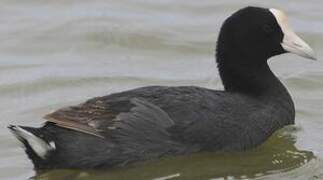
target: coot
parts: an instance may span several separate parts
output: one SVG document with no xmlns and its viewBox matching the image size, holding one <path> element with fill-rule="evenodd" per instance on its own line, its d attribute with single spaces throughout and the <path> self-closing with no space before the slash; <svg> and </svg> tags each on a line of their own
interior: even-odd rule
<svg viewBox="0 0 323 180">
<path fill-rule="evenodd" d="M 226 19 L 222 26 L 217 42 L 216 59 L 220 76 L 222 80 L 225 90 L 223 91 L 191 86 L 170 87 L 166 86 L 154 86 L 144 87 L 91 99 L 80 105 L 64 108 L 46 116 L 47 121 L 43 127 L 37 128 L 10 125 L 9 128 L 25 147 L 26 152 L 36 168 L 40 169 L 57 168 L 98 168 L 124 165 L 129 163 L 159 158 L 163 156 L 184 154 L 202 151 L 243 151 L 254 147 L 262 143 L 277 130 L 287 125 L 294 123 L 295 113 L 294 104 L 287 90 L 269 68 L 267 61 L 270 57 L 288 52 L 294 53 L 311 59 L 315 59 L 312 49 L 292 31 L 288 24 L 286 15 L 281 10 L 255 7 L 246 7 L 236 12 Z"/>
</svg>

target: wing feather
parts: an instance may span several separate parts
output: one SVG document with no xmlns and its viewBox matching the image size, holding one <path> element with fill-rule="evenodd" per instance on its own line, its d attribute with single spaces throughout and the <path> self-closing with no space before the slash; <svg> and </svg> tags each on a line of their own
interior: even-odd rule
<svg viewBox="0 0 323 180">
<path fill-rule="evenodd" d="M 99 98 L 95 98 L 77 106 L 73 106 L 65 108 L 60 109 L 56 111 L 45 116 L 44 118 L 49 122 L 55 123 L 58 126 L 70 129 L 100 137 L 104 137 L 103 131 L 111 124 L 113 120 L 119 112 L 115 112 L 111 110 L 107 104 L 102 102 Z"/>
</svg>

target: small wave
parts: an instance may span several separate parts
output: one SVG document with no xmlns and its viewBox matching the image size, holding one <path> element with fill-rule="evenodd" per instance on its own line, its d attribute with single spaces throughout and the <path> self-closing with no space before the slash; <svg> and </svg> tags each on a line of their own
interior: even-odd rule
<svg viewBox="0 0 323 180">
<path fill-rule="evenodd" d="M 39 93 L 49 91 L 52 89 L 73 88 L 77 88 L 89 86 L 94 86 L 100 84 L 119 84 L 121 87 L 121 84 L 125 84 L 130 83 L 128 84 L 149 85 L 160 85 L 175 84 L 186 85 L 184 84 L 190 85 L 194 84 L 195 85 L 203 85 L 203 84 L 207 85 L 210 79 L 203 79 L 181 80 L 179 79 L 175 80 L 171 79 L 149 78 L 139 77 L 117 76 L 114 77 L 70 77 L 48 78 L 44 78 L 32 81 L 10 84 L 0 87 L 0 92 L 3 96 L 14 93 L 19 93 L 23 92 L 26 96 L 28 94 Z"/>
</svg>

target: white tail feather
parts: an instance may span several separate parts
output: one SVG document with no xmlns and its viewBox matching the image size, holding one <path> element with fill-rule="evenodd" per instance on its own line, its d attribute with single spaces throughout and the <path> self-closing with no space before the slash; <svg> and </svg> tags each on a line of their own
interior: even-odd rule
<svg viewBox="0 0 323 180">
<path fill-rule="evenodd" d="M 45 159 L 48 152 L 49 152 L 56 149 L 55 142 L 52 141 L 48 143 L 40 138 L 31 133 L 24 129 L 18 126 L 11 126 L 11 128 L 10 128 L 13 133 L 20 141 L 24 140 L 28 141 L 27 142 L 33 150 L 40 158 Z"/>
</svg>

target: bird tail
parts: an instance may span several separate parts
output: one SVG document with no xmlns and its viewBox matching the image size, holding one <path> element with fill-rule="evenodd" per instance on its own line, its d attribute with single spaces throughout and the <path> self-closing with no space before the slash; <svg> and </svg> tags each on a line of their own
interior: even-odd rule
<svg viewBox="0 0 323 180">
<path fill-rule="evenodd" d="M 21 126 L 11 125 L 7 127 L 10 129 L 10 130 L 15 136 L 22 144 L 23 145 L 28 156 L 32 161 L 36 168 L 42 167 L 53 152 L 56 150 L 56 146 L 54 141 L 48 139 L 48 136 L 45 136 L 40 128 L 25 127 Z"/>
</svg>

